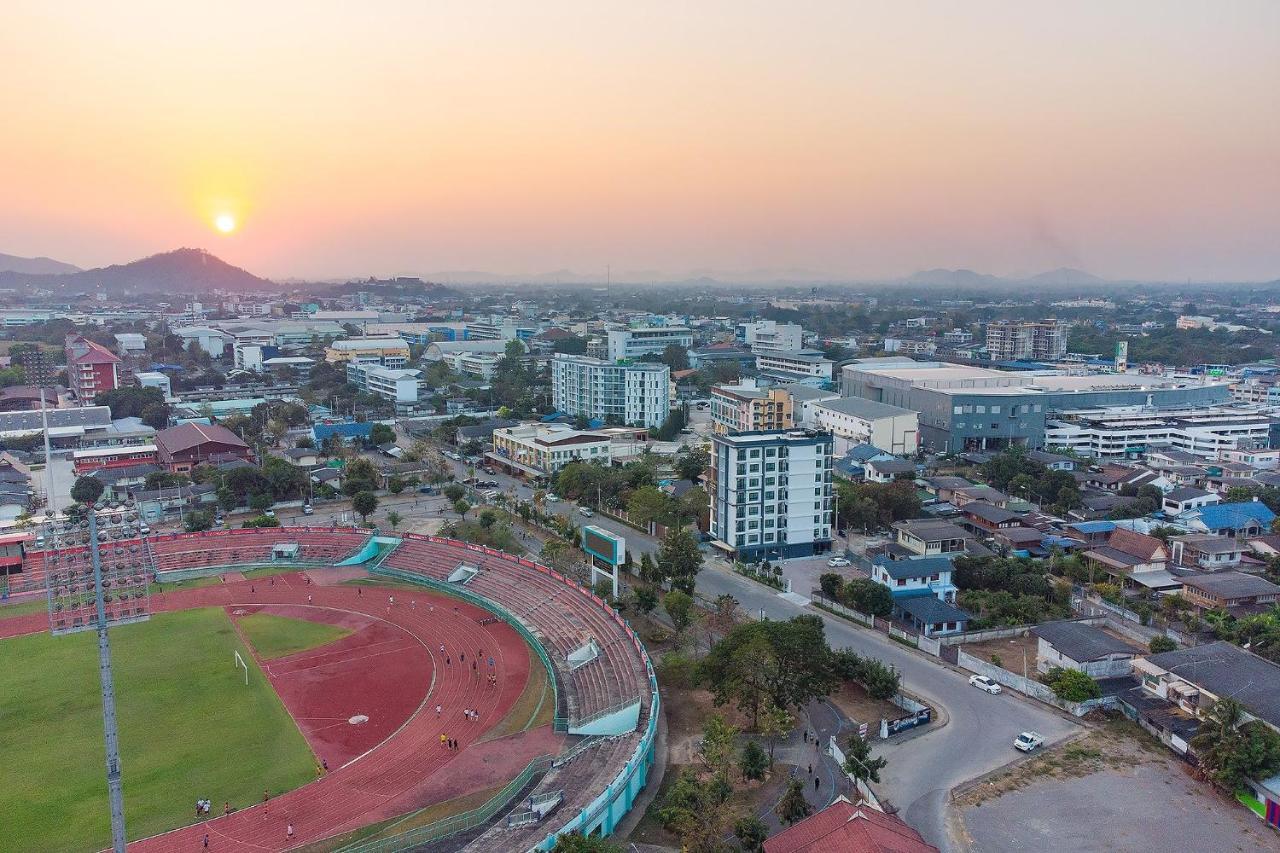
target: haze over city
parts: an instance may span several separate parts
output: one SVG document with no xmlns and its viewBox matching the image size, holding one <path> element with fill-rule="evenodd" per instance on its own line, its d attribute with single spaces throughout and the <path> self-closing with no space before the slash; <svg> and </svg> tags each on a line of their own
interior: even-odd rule
<svg viewBox="0 0 1280 853">
<path fill-rule="evenodd" d="M 7 3 L 0 41 L 6 68 L 0 143 L 0 251 L 99 267 L 182 246 L 200 246 L 262 276 L 315 278 L 472 270 L 519 276 L 560 270 L 625 280 L 661 279 L 709 270 L 724 278 L 776 270 L 776 278 L 884 279 L 938 266 L 1017 276 L 1068 265 L 1115 279 L 1250 281 L 1280 276 L 1280 53 L 1277 3 L 847 3 L 453 4 L 390 2 L 359 8 L 338 3 L 53 4 Z"/>
</svg>

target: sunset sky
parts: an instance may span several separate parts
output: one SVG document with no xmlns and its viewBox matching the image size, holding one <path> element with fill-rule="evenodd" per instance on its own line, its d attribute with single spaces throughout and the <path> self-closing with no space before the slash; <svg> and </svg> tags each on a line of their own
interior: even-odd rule
<svg viewBox="0 0 1280 853">
<path fill-rule="evenodd" d="M 1010 275 L 1072 265 L 1109 278 L 1257 280 L 1280 278 L 1280 1 L 858 2 L 423 2 L 6 2 L 0 18 L 0 253 L 49 256 L 87 267 L 198 245 L 264 276 L 326 277 L 477 270 L 511 274 L 566 269 L 625 278 L 642 271 L 801 269 L 846 278 L 891 277 L 942 265 Z M 234 217 L 230 234 L 214 226 L 219 216 Z"/>
</svg>

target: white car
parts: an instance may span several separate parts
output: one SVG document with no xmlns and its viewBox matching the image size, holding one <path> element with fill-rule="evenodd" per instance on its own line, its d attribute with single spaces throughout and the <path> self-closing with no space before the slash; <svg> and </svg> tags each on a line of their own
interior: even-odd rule
<svg viewBox="0 0 1280 853">
<path fill-rule="evenodd" d="M 578 512 L 581 516 L 585 517 L 590 518 L 594 516 L 594 511 L 587 507 L 579 507 Z"/>
<path fill-rule="evenodd" d="M 314 511 L 312 506 L 309 504 L 304 504 L 302 507 L 302 513 L 305 515 L 312 515 Z"/>
<path fill-rule="evenodd" d="M 851 566 L 851 561 L 844 557 L 836 556 L 831 558 L 827 562 L 827 566 L 834 568 Z"/>
<path fill-rule="evenodd" d="M 1030 731 L 1020 733 L 1013 743 L 1014 747 L 1020 751 L 1029 753 L 1040 747 L 1044 744 L 1044 737 L 1035 732 Z"/>
<path fill-rule="evenodd" d="M 974 675 L 969 678 L 969 683 L 973 686 L 990 694 L 995 695 L 1000 694 L 1002 690 L 1001 686 L 986 676 L 980 675 Z"/>
<path fill-rule="evenodd" d="M 562 499 L 554 493 L 549 492 L 545 494 L 545 498 L 546 502 L 558 502 Z"/>
</svg>

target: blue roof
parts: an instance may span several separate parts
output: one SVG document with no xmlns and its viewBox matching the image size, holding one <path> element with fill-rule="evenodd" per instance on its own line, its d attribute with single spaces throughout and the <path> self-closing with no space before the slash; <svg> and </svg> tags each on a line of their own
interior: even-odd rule
<svg viewBox="0 0 1280 853">
<path fill-rule="evenodd" d="M 312 429 L 314 438 L 318 441 L 322 441 L 333 435 L 337 435 L 345 439 L 370 437 L 373 424 L 369 422 L 360 423 L 354 422 L 333 424 L 315 424 Z"/>
<path fill-rule="evenodd" d="M 913 616 L 922 623 L 957 622 L 966 622 L 972 618 L 967 612 L 942 601 L 932 594 L 928 595 L 902 598 L 895 600 L 894 605 Z"/>
<path fill-rule="evenodd" d="M 1099 520 L 1068 524 L 1067 527 L 1087 534 L 1111 532 L 1116 529 L 1116 525 L 1113 521 Z"/>
<path fill-rule="evenodd" d="M 910 558 L 903 560 L 892 560 L 882 557 L 877 558 L 874 562 L 876 566 L 884 569 L 894 580 L 901 579 L 917 578 L 937 573 L 950 572 L 954 571 L 954 566 L 950 558 L 943 556 L 924 556 L 926 557 Z"/>
<path fill-rule="evenodd" d="M 1246 526 L 1253 520 L 1264 526 L 1269 525 L 1276 516 L 1262 501 L 1246 501 L 1246 502 L 1211 505 L 1200 507 L 1195 511 L 1204 525 L 1210 530 L 1235 529 Z"/>
<path fill-rule="evenodd" d="M 879 458 L 893 458 L 893 455 L 885 451 L 879 449 L 868 443 L 863 443 L 851 447 L 844 456 L 844 460 L 859 462 L 865 462 Z"/>
</svg>

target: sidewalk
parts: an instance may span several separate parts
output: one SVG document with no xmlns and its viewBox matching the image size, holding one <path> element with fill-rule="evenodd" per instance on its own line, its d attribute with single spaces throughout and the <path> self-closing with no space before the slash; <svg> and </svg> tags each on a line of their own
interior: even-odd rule
<svg viewBox="0 0 1280 853">
<path fill-rule="evenodd" d="M 775 771 L 782 765 L 795 765 L 789 777 L 800 779 L 807 800 L 814 812 L 824 809 L 839 795 L 849 795 L 854 787 L 843 770 L 825 748 L 830 736 L 839 737 L 854 727 L 835 706 L 825 700 L 815 700 L 808 705 L 798 717 L 796 728 L 786 740 L 780 740 L 775 750 Z M 762 806 L 758 816 L 768 826 L 770 836 L 786 827 L 774 811 L 790 780 L 787 779 L 775 798 Z"/>
</svg>

